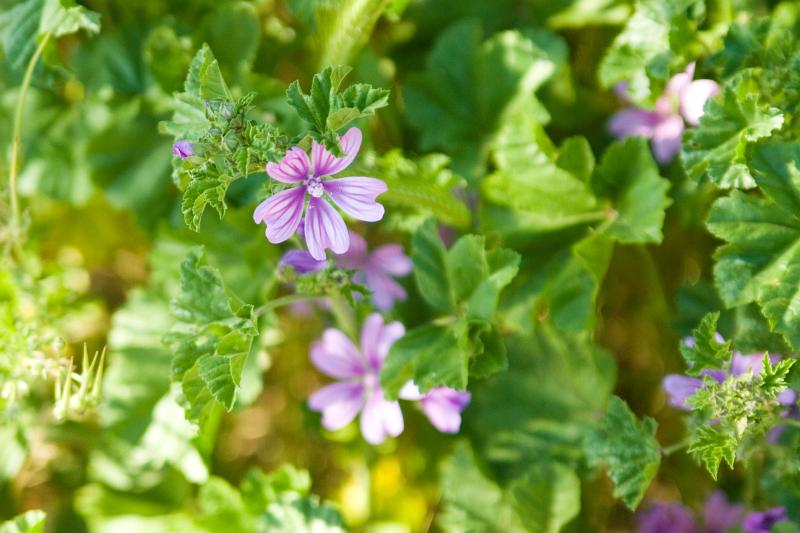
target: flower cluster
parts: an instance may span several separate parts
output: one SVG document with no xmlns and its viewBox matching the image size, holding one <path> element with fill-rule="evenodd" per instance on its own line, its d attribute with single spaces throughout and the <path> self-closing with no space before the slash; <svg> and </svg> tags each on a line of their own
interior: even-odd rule
<svg viewBox="0 0 800 533">
<path fill-rule="evenodd" d="M 710 496 L 705 505 L 701 523 L 697 520 L 689 508 L 679 503 L 653 503 L 644 510 L 637 514 L 637 533 L 722 533 L 739 528 L 746 533 L 769 533 L 774 525 L 788 519 L 786 509 L 782 507 L 772 508 L 762 512 L 751 512 L 745 515 L 742 505 L 729 503 L 723 492 L 717 491 Z"/>
<path fill-rule="evenodd" d="M 367 318 L 362 328 L 359 350 L 342 331 L 332 328 L 326 330 L 321 339 L 311 346 L 310 359 L 319 370 L 337 381 L 318 390 L 308 400 L 311 409 L 322 413 L 322 425 L 329 430 L 337 430 L 349 424 L 360 414 L 360 429 L 365 440 L 371 444 L 381 444 L 388 436 L 397 437 L 405 428 L 399 401 L 386 400 L 380 384 L 380 372 L 391 345 L 405 334 L 404 326 L 398 322 L 386 324 L 380 314 L 374 313 Z M 471 400 L 471 394 L 439 386 L 422 395 L 414 384 L 410 382 L 400 391 L 400 398 L 419 402 L 423 412 L 438 430 L 447 433 L 459 432 L 461 421 L 461 412 Z"/>
<path fill-rule="evenodd" d="M 618 138 L 633 136 L 642 136 L 650 139 L 655 158 L 661 163 L 669 163 L 679 151 L 685 126 L 684 122 L 692 126 L 698 125 L 700 118 L 703 114 L 706 101 L 720 91 L 720 87 L 715 81 L 707 79 L 693 80 L 695 64 L 691 62 L 685 71 L 674 76 L 670 79 L 663 94 L 657 99 L 654 111 L 631 106 L 615 114 L 608 123 L 608 130 Z M 627 102 L 627 87 L 623 84 L 618 86 L 616 91 L 620 98 Z"/>
</svg>

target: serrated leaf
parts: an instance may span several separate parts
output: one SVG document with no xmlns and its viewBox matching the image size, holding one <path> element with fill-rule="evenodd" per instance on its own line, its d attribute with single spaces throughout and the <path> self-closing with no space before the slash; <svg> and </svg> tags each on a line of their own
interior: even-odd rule
<svg viewBox="0 0 800 533">
<path fill-rule="evenodd" d="M 558 463 L 546 463 L 533 466 L 527 473 L 511 482 L 507 489 L 512 505 L 529 531 L 548 533 L 557 533 L 579 513 L 581 506 L 581 493 L 580 480 L 572 469 Z"/>
<path fill-rule="evenodd" d="M 747 165 L 747 148 L 760 139 L 767 137 L 783 126 L 784 115 L 776 108 L 760 103 L 761 98 L 756 90 L 742 78 L 732 85 L 726 83 L 721 95 L 710 100 L 707 104 L 699 126 L 686 132 L 682 143 L 681 156 L 685 170 L 691 177 L 698 178 L 705 176 L 716 186 L 724 189 L 735 188 L 748 189 L 753 188 L 756 184 Z"/>
<path fill-rule="evenodd" d="M 690 375 L 700 375 L 705 369 L 723 369 L 731 357 L 731 341 L 718 342 L 717 338 L 718 332 L 717 324 L 719 319 L 719 312 L 713 312 L 704 316 L 699 325 L 692 332 L 694 343 L 690 345 L 681 343 L 680 350 L 689 367 L 687 371 Z"/>
<path fill-rule="evenodd" d="M 773 399 L 788 386 L 787 378 L 796 360 L 790 358 L 782 359 L 773 365 L 770 360 L 769 355 L 765 352 L 762 364 L 762 371 L 758 376 L 757 385 L 758 389 L 768 398 Z"/>
<path fill-rule="evenodd" d="M 638 137 L 631 137 L 623 141 L 612 144 L 604 154 L 593 178 L 594 189 L 601 195 L 612 198 L 615 213 L 612 216 L 612 221 L 603 232 L 624 244 L 641 243 L 660 243 L 663 237 L 662 232 L 666 209 L 672 202 L 668 195 L 670 182 L 660 176 L 658 166 L 655 162 L 645 139 Z"/>
<path fill-rule="evenodd" d="M 701 425 L 696 430 L 692 438 L 692 442 L 688 449 L 689 453 L 706 468 L 714 480 L 716 481 L 720 464 L 724 460 L 732 469 L 734 464 L 738 442 L 734 435 L 717 429 L 708 425 Z"/>
<path fill-rule="evenodd" d="M 177 322 L 165 339 L 173 353 L 172 370 L 172 379 L 182 383 L 184 393 L 192 419 L 202 419 L 209 401 L 212 397 L 230 411 L 233 407 L 240 382 L 242 370 L 253 339 L 258 333 L 252 306 L 239 303 L 227 295 L 219 272 L 206 264 L 201 250 L 193 249 L 181 264 L 181 293 L 173 305 L 173 313 Z"/>
<path fill-rule="evenodd" d="M 606 414 L 599 427 L 586 436 L 585 449 L 589 463 L 595 466 L 604 465 L 608 467 L 608 475 L 614 483 L 614 497 L 621 498 L 628 508 L 635 511 L 658 470 L 661 455 L 659 443 L 655 438 L 656 424 L 654 419 L 647 417 L 640 421 L 633 413 L 624 401 L 615 396 L 610 399 Z"/>
</svg>

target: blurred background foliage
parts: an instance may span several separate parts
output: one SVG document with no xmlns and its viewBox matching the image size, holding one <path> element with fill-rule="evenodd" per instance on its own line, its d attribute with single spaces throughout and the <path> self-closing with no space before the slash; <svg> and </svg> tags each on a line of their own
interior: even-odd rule
<svg viewBox="0 0 800 533">
<path fill-rule="evenodd" d="M 315 509 L 270 518 L 274 530 L 300 531 L 302 520 L 337 524 L 308 491 L 336 504 L 347 526 L 357 531 L 596 531 L 632 529 L 634 515 L 612 497 L 612 483 L 589 467 L 581 443 L 613 393 L 626 398 L 634 411 L 658 419 L 658 440 L 666 446 L 683 439 L 683 423 L 659 387 L 664 374 L 683 368 L 677 345 L 707 311 L 723 307 L 710 283 L 714 240 L 702 224 L 716 191 L 689 179 L 679 163 L 658 169 L 644 143 L 628 142 L 601 157 L 611 142 L 604 124 L 621 103 L 598 79 L 598 65 L 631 15 L 634 2 L 619 0 L 266 0 L 243 1 L 87 0 L 79 3 L 99 15 L 99 31 L 72 31 L 51 40 L 34 71 L 21 126 L 19 189 L 23 202 L 24 255 L 0 270 L 0 379 L 0 518 L 7 519 L 32 508 L 47 511 L 46 532 L 253 531 L 251 506 L 294 494 Z M 262 316 L 233 413 L 213 409 L 199 433 L 186 421 L 170 378 L 171 354 L 162 339 L 172 326 L 169 301 L 178 295 L 180 261 L 199 243 L 234 295 L 257 306 L 282 282 L 273 275 L 280 253 L 251 222 L 252 205 L 262 192 L 264 173 L 252 174 L 229 188 L 226 218 L 207 213 L 198 234 L 184 227 L 166 123 L 181 108 L 180 93 L 191 59 L 204 42 L 210 46 L 234 95 L 255 91 L 256 116 L 294 134 L 303 128 L 283 97 L 291 81 L 307 88 L 314 73 L 331 64 L 351 64 L 352 79 L 392 90 L 390 105 L 362 124 L 371 149 L 357 164 L 390 184 L 385 222 L 369 232 L 372 240 L 403 240 L 431 214 L 460 231 L 479 232 L 522 255 L 520 273 L 502 299 L 499 319 L 511 370 L 470 384 L 473 396 L 460 437 L 438 435 L 417 412 L 406 411 L 406 433 L 376 448 L 364 444 L 354 427 L 327 434 L 304 402 L 322 380 L 308 363 L 307 348 L 327 324 L 323 314 L 284 310 Z M 34 50 L 42 0 L 0 0 L 0 144 L 8 148 L 25 68 Z M 89 353 L 107 348 L 100 403 L 53 415 L 52 386 L 87 346 Z M 699 509 L 712 488 L 712 479 L 684 453 L 666 456 L 647 498 L 681 500 Z M 787 351 L 785 339 L 769 331 L 755 303 L 722 315 L 722 334 L 741 338 L 741 349 Z M 776 3 L 763 0 L 710 0 L 702 4 L 709 18 L 767 15 Z M 391 185 L 461 191 L 457 203 L 411 202 Z M 411 296 L 392 313 L 411 327 L 429 318 L 411 278 L 403 281 Z M 700 59 L 721 46 L 721 35 L 686 46 L 681 60 Z M 797 501 L 798 477 L 791 477 L 770 500 Z M 720 483 L 741 496 L 743 472 L 723 471 Z M 0 175 L 9 174 L 9 148 L 0 157 Z M 631 193 L 626 172 L 649 192 Z M 4 224 L 11 219 L 5 188 L 1 207 Z M 646 204 L 648 213 L 637 212 L 627 195 Z M 7 222 L 3 242 L 16 230 Z"/>
</svg>

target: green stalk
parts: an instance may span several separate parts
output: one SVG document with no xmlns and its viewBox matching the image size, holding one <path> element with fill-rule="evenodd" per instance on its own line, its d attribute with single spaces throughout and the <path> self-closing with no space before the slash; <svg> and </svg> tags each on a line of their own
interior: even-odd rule
<svg viewBox="0 0 800 533">
<path fill-rule="evenodd" d="M 53 33 L 47 31 L 27 65 L 20 91 L 14 117 L 11 160 L 9 178 L 9 191 L 12 216 L 11 221 L 11 233 L 12 245 L 18 257 L 22 254 L 19 240 L 20 218 L 20 212 L 17 194 L 17 177 L 18 157 L 23 110 L 25 101 L 35 67 Z"/>
<path fill-rule="evenodd" d="M 257 317 L 272 309 L 293 303 L 318 298 L 318 296 L 315 296 L 303 294 L 293 294 L 274 299 L 255 309 L 254 313 Z"/>
<path fill-rule="evenodd" d="M 351 339 L 356 340 L 358 339 L 358 331 L 354 316 L 350 309 L 343 298 L 339 296 L 329 296 L 331 311 L 339 326 Z"/>
</svg>

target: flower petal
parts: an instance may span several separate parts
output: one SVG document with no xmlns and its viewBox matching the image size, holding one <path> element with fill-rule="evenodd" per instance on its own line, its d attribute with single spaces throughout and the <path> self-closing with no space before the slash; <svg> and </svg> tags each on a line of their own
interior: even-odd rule
<svg viewBox="0 0 800 533">
<path fill-rule="evenodd" d="M 669 374 L 662 380 L 662 385 L 669 397 L 669 404 L 682 410 L 688 410 L 687 400 L 695 394 L 702 386 L 702 379 L 690 377 L 676 374 Z"/>
<path fill-rule="evenodd" d="M 460 391 L 445 387 L 437 387 L 428 392 L 421 402 L 422 409 L 433 426 L 442 433 L 456 433 L 460 430 L 461 420 L 461 412 L 471 400 L 471 393 Z"/>
<path fill-rule="evenodd" d="M 382 443 L 388 435 L 396 437 L 404 430 L 404 424 L 401 410 L 398 401 L 391 402 L 385 400 L 381 389 L 377 388 L 369 397 L 361 413 L 360 426 L 363 437 L 369 443 L 374 445 Z"/>
<path fill-rule="evenodd" d="M 305 221 L 304 232 L 309 253 L 317 260 L 322 260 L 326 258 L 325 249 L 330 248 L 335 254 L 341 254 L 347 251 L 349 247 L 349 236 L 344 221 L 339 213 L 324 199 L 310 197 Z"/>
<path fill-rule="evenodd" d="M 404 254 L 402 246 L 398 244 L 389 244 L 377 247 L 370 255 L 370 263 L 374 266 L 385 272 L 394 276 L 404 276 L 409 274 L 413 268 L 413 263 L 410 258 Z"/>
<path fill-rule="evenodd" d="M 343 170 L 352 163 L 360 148 L 362 141 L 362 132 L 357 128 L 352 126 L 344 135 L 340 137 L 340 143 L 344 156 L 339 159 L 332 154 L 321 144 L 313 140 L 312 147 L 312 158 L 315 176 L 320 177 L 335 174 Z"/>
<path fill-rule="evenodd" d="M 345 213 L 358 220 L 373 222 L 382 219 L 384 212 L 383 206 L 375 201 L 376 197 L 387 190 L 386 184 L 380 180 L 368 177 L 347 177 L 324 182 L 324 188 L 333 200 Z"/>
<path fill-rule="evenodd" d="M 280 265 L 285 266 L 291 266 L 299 274 L 315 273 L 323 269 L 328 265 L 327 261 L 319 261 L 313 258 L 309 252 L 305 250 L 294 249 L 286 252 L 280 260 Z"/>
<path fill-rule="evenodd" d="M 607 124 L 607 128 L 610 133 L 617 138 L 625 138 L 631 136 L 636 136 L 651 137 L 655 126 L 658 122 L 659 118 L 656 113 L 637 108 L 631 107 L 622 110 L 613 115 Z"/>
<path fill-rule="evenodd" d="M 401 389 L 399 392 L 398 397 L 402 399 L 412 401 L 416 401 L 421 400 L 424 396 L 420 391 L 417 385 L 413 381 L 409 380 Z"/>
<path fill-rule="evenodd" d="M 665 164 L 671 161 L 680 149 L 684 126 L 683 119 L 678 115 L 673 115 L 663 119 L 654 128 L 651 142 L 654 155 L 656 160 L 660 163 Z"/>
<path fill-rule="evenodd" d="M 363 385 L 355 382 L 339 382 L 325 386 L 314 393 L 309 399 L 309 406 L 313 411 L 323 412 L 322 423 L 325 428 L 332 431 L 342 428 L 351 422 L 362 408 L 364 393 Z"/>
<path fill-rule="evenodd" d="M 334 328 L 325 329 L 321 340 L 312 344 L 310 352 L 310 358 L 313 364 L 322 372 L 332 377 L 339 378 L 348 378 L 362 376 L 365 370 L 364 359 L 347 336 L 339 330 Z"/>
<path fill-rule="evenodd" d="M 267 239 L 273 243 L 279 243 L 285 241 L 293 235 L 299 225 L 303 210 L 304 200 L 306 190 L 303 186 L 282 191 L 265 200 L 255 209 L 253 217 L 256 223 L 266 222 L 267 226 L 266 233 Z"/>
<path fill-rule="evenodd" d="M 704 104 L 711 98 L 720 92 L 720 86 L 715 81 L 706 79 L 701 79 L 692 82 L 682 89 L 679 96 L 680 102 L 680 111 L 687 123 L 691 125 L 698 125 L 701 117 L 704 113 Z"/>
<path fill-rule="evenodd" d="M 367 251 L 367 244 L 365 239 L 359 234 L 353 231 L 348 230 L 350 241 L 350 245 L 347 251 L 343 254 L 336 257 L 336 262 L 340 267 L 348 269 L 363 269 L 367 264 L 369 257 Z"/>
<path fill-rule="evenodd" d="M 395 300 L 405 300 L 407 296 L 405 289 L 393 279 L 385 273 L 374 268 L 366 269 L 366 282 L 367 286 L 372 292 L 372 300 L 377 309 L 383 311 L 387 311 L 393 307 Z"/>
<path fill-rule="evenodd" d="M 664 96 L 671 100 L 677 99 L 682 91 L 691 83 L 694 75 L 695 63 L 693 62 L 688 65 L 684 72 L 679 73 L 673 76 L 668 82 L 664 92 Z"/>
<path fill-rule="evenodd" d="M 404 327 L 401 323 L 396 321 L 388 324 L 385 324 L 381 315 L 377 313 L 372 313 L 365 321 L 362 329 L 361 340 L 362 352 L 373 369 L 380 370 L 391 346 L 394 342 L 403 336 L 405 332 Z"/>
<path fill-rule="evenodd" d="M 266 166 L 266 171 L 271 178 L 284 183 L 294 183 L 306 180 L 309 176 L 310 163 L 307 154 L 303 150 L 298 147 L 293 147 L 284 157 L 279 163 L 268 162 Z"/>
</svg>

